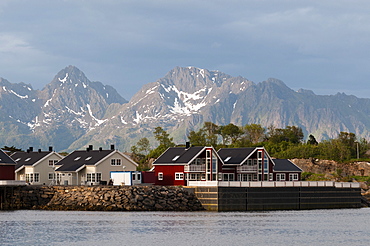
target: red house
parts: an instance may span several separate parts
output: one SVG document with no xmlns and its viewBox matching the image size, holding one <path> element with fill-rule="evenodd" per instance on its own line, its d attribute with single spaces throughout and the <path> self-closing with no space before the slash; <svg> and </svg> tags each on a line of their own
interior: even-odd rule
<svg viewBox="0 0 370 246">
<path fill-rule="evenodd" d="M 167 149 L 153 164 L 155 171 L 155 185 L 187 185 L 188 181 L 297 181 L 301 180 L 301 169 L 287 159 L 272 159 L 263 147 L 243 148 L 229 148 L 221 149 L 217 152 L 211 147 L 190 147 L 177 147 Z"/>
<path fill-rule="evenodd" d="M 15 180 L 15 168 L 16 162 L 4 152 L 0 149 L 0 180 Z"/>
<path fill-rule="evenodd" d="M 153 164 L 155 168 L 155 185 L 187 185 L 187 180 L 192 181 L 216 181 L 222 179 L 221 173 L 223 162 L 213 147 L 190 147 L 187 143 L 187 147 L 176 147 L 167 149 Z"/>
</svg>

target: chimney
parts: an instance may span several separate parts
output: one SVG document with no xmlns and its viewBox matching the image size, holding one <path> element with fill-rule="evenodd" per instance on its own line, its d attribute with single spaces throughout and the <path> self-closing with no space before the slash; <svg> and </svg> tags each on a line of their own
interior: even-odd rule
<svg viewBox="0 0 370 246">
<path fill-rule="evenodd" d="M 93 150 L 93 145 L 89 145 L 89 150 Z"/>
<path fill-rule="evenodd" d="M 27 153 L 30 153 L 30 149 L 27 149 Z"/>
<path fill-rule="evenodd" d="M 90 151 L 89 146 L 87 149 L 86 147 L 86 151 L 89 152 Z"/>
<path fill-rule="evenodd" d="M 190 142 L 186 142 L 186 149 L 189 149 L 190 147 Z"/>
<path fill-rule="evenodd" d="M 41 153 L 41 149 L 38 149 L 38 153 Z"/>
<path fill-rule="evenodd" d="M 29 147 L 29 151 L 32 152 L 33 152 L 33 147 Z"/>
<path fill-rule="evenodd" d="M 115 150 L 115 145 L 111 145 L 111 150 Z"/>
<path fill-rule="evenodd" d="M 53 147 L 51 146 L 49 146 L 49 152 L 52 152 L 53 151 Z"/>
<path fill-rule="evenodd" d="M 102 151 L 103 150 L 102 147 L 99 147 L 99 151 Z"/>
</svg>

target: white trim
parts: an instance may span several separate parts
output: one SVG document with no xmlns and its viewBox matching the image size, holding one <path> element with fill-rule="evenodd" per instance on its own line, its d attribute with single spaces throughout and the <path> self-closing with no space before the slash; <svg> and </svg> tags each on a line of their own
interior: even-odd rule
<svg viewBox="0 0 370 246">
<path fill-rule="evenodd" d="M 43 161 L 48 158 L 53 154 L 55 154 L 62 159 L 58 160 L 61 161 L 64 157 L 57 153 L 58 152 L 53 151 L 51 152 L 44 157 L 39 160 L 33 164 L 32 165 L 33 167 L 39 164 Z"/>
<path fill-rule="evenodd" d="M 175 172 L 175 180 L 184 180 L 184 173 L 182 172 Z"/>
<path fill-rule="evenodd" d="M 163 172 L 158 172 L 158 176 L 157 179 L 162 181 L 163 179 Z"/>
<path fill-rule="evenodd" d="M 130 162 L 136 166 L 137 166 L 139 165 L 130 158 L 121 152 L 117 150 L 115 150 L 113 151 L 104 157 L 94 164 L 96 166 L 97 166 L 102 162 L 103 162 L 107 159 L 111 157 L 113 154 L 117 153 Z M 121 165 L 122 167 L 122 164 Z"/>
</svg>

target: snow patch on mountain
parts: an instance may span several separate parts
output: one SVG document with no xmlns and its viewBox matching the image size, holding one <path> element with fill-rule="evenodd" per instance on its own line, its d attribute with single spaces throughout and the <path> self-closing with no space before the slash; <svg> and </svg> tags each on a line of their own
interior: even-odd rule
<svg viewBox="0 0 370 246">
<path fill-rule="evenodd" d="M 58 78 L 60 82 L 65 83 L 66 82 L 68 77 L 68 73 L 66 73 L 65 77 L 62 79 Z"/>
<path fill-rule="evenodd" d="M 10 92 L 16 96 L 22 99 L 27 99 L 28 97 L 28 95 L 23 96 L 18 94 L 12 90 L 9 90 L 9 92 Z"/>
</svg>

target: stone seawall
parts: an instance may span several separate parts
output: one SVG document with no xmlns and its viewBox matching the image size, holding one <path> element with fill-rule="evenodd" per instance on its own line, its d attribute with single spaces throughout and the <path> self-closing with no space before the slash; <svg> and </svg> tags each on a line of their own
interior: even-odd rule
<svg viewBox="0 0 370 246">
<path fill-rule="evenodd" d="M 64 210 L 115 211 L 193 211 L 204 210 L 201 204 L 194 194 L 180 187 L 144 186 L 94 186 L 90 187 L 86 186 L 55 186 L 51 187 L 45 186 L 25 186 L 21 187 L 0 187 L 1 210 L 22 209 Z"/>
</svg>

